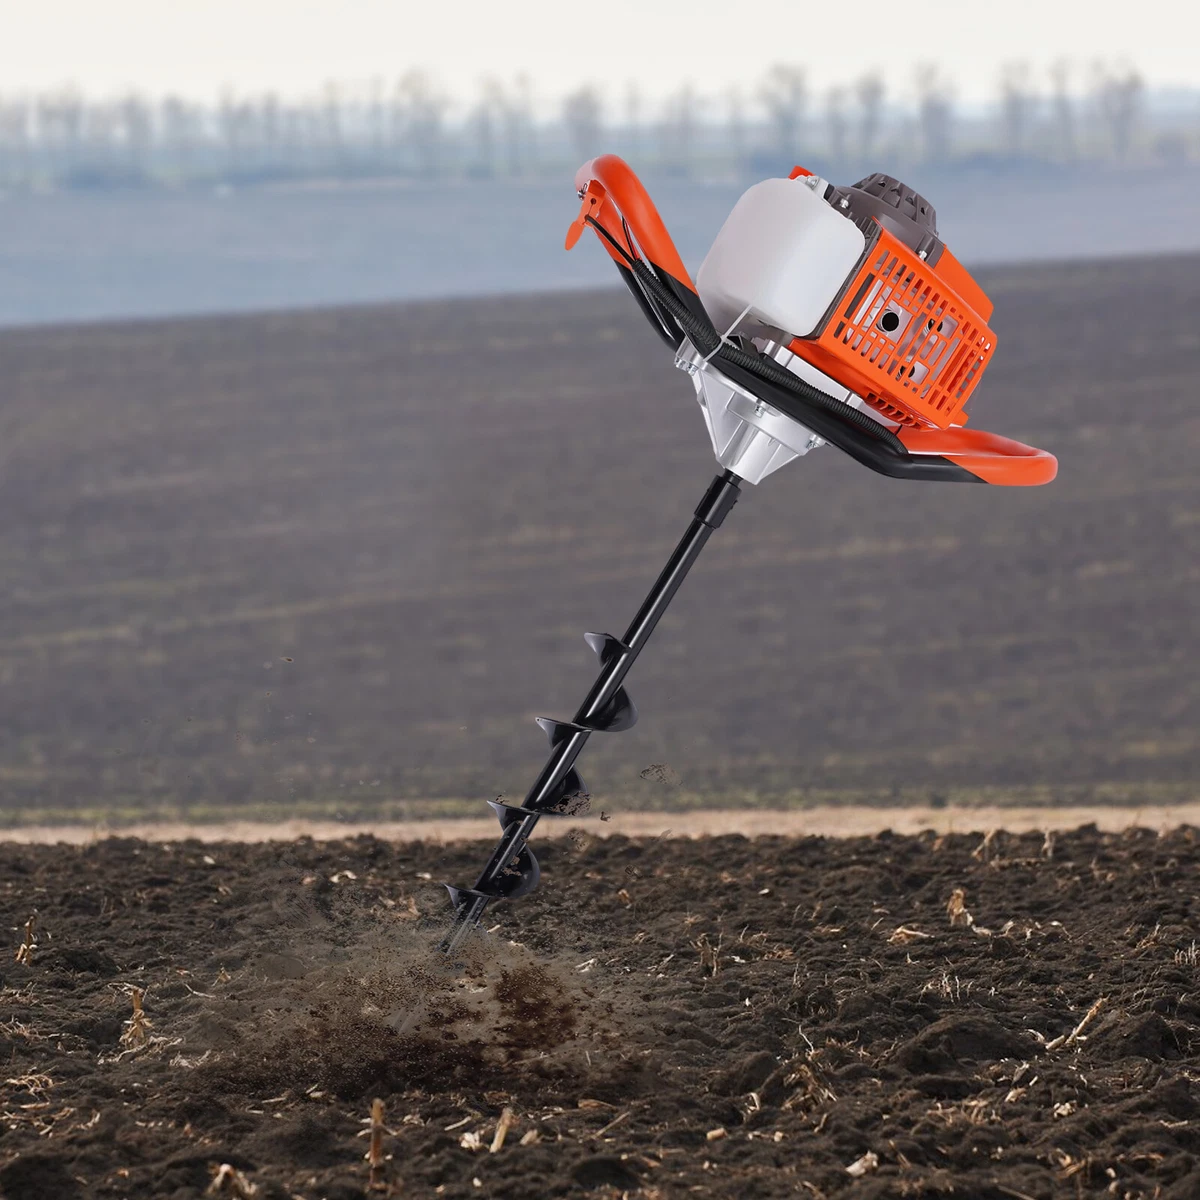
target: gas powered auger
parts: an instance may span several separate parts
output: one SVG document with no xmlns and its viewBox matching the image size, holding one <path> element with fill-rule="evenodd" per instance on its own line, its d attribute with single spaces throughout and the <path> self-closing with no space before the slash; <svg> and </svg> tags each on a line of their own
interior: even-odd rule
<svg viewBox="0 0 1200 1200">
<path fill-rule="evenodd" d="M 675 364 L 690 375 L 722 471 L 710 485 L 685 533 L 623 637 L 589 632 L 585 638 L 601 662 L 600 673 L 572 720 L 538 719 L 551 744 L 549 758 L 520 806 L 489 801 L 501 824 L 501 839 L 472 888 L 448 886 L 455 920 L 441 947 L 451 952 L 493 901 L 526 895 L 539 883 L 539 864 L 526 843 L 541 817 L 571 814 L 587 791 L 574 763 L 592 732 L 626 731 L 638 715 L 622 682 L 706 542 L 735 504 L 742 481 L 756 484 L 778 468 L 828 442 L 880 474 L 906 479 L 1035 486 L 1053 480 L 1058 466 L 1051 454 L 999 436 L 965 428 L 965 408 L 994 352 L 990 301 L 937 235 L 935 210 L 924 198 L 890 176 L 875 174 L 850 187 L 837 187 L 798 166 L 787 179 L 770 179 L 753 186 L 738 200 L 692 282 L 655 207 L 637 177 L 619 157 L 605 154 L 582 167 L 575 180 L 582 210 L 566 236 L 569 250 L 588 226 L 597 234 L 650 323 L 675 354 Z"/>
</svg>

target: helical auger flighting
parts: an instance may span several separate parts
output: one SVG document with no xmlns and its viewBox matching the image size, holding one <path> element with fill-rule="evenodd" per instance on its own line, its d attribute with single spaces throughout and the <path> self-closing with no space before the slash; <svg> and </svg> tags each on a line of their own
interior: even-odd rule
<svg viewBox="0 0 1200 1200">
<path fill-rule="evenodd" d="M 637 721 L 637 711 L 622 682 L 712 531 L 719 526 L 738 498 L 739 477 L 726 470 L 713 480 L 685 533 L 621 640 L 608 633 L 589 633 L 584 636 L 602 665 L 599 674 L 572 721 L 537 718 L 552 747 L 548 760 L 520 806 L 488 801 L 502 826 L 500 840 L 472 888 L 446 885 L 454 908 L 454 924 L 440 946 L 448 953 L 454 950 L 468 930 L 476 925 L 491 902 L 525 896 L 536 888 L 541 874 L 536 858 L 526 843 L 541 816 L 575 816 L 586 803 L 587 791 L 574 763 L 591 733 L 629 730 Z"/>
</svg>

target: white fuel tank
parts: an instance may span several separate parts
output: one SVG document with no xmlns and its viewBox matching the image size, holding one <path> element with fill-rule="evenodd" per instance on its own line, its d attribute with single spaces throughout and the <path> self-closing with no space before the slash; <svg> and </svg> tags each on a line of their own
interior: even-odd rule
<svg viewBox="0 0 1200 1200">
<path fill-rule="evenodd" d="M 866 238 L 853 222 L 833 209 L 803 177 L 793 180 L 775 178 L 756 184 L 741 196 L 719 232 L 695 278 L 700 298 L 718 330 L 724 332 L 749 305 L 749 309 L 735 330 L 745 336 L 772 336 L 777 330 L 798 337 L 812 333 L 863 255 Z"/>
</svg>

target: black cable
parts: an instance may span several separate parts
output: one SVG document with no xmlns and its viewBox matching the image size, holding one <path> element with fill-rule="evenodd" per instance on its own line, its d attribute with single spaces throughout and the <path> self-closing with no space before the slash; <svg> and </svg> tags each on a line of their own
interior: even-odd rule
<svg viewBox="0 0 1200 1200">
<path fill-rule="evenodd" d="M 637 256 L 637 251 L 632 234 L 626 219 L 622 216 L 621 220 L 622 224 L 622 228 L 625 235 L 627 249 L 632 254 Z"/>
<path fill-rule="evenodd" d="M 756 351 L 748 351 L 724 340 L 706 317 L 702 318 L 677 300 L 641 262 L 635 262 L 631 268 L 638 278 L 672 314 L 692 339 L 693 343 L 705 358 L 715 357 L 737 365 L 759 378 L 773 383 L 795 394 L 808 405 L 821 409 L 840 422 L 856 426 L 859 430 L 888 445 L 893 452 L 906 456 L 907 451 L 898 438 L 874 419 L 813 386 L 768 357 Z"/>
<path fill-rule="evenodd" d="M 632 271 L 618 264 L 617 265 L 639 304 L 659 334 L 677 351 L 684 340 L 684 333 L 666 310 L 638 283 Z M 638 247 L 626 220 L 622 215 L 621 222 L 629 255 L 639 259 Z"/>
<path fill-rule="evenodd" d="M 684 333 L 669 315 L 662 312 L 648 295 L 631 270 L 618 262 L 617 268 L 623 280 L 654 330 L 672 351 L 678 351 L 684 339 Z"/>
</svg>

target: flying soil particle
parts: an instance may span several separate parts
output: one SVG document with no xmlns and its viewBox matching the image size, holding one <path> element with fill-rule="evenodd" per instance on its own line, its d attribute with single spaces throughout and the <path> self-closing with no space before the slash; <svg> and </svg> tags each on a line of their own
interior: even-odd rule
<svg viewBox="0 0 1200 1200">
<path fill-rule="evenodd" d="M 682 781 L 679 775 L 670 766 L 660 763 L 654 763 L 641 770 L 639 774 L 639 778 L 670 787 L 679 787 Z"/>
<path fill-rule="evenodd" d="M 220 1001 L 200 1014 L 188 1037 L 189 1052 L 232 1050 L 198 1072 L 223 1073 L 249 1090 L 320 1087 L 348 1100 L 378 1089 L 477 1087 L 491 1078 L 502 1082 L 526 1055 L 548 1056 L 570 1047 L 590 998 L 583 981 L 563 966 L 537 960 L 528 950 L 493 939 L 474 938 L 461 964 L 440 956 L 428 932 L 404 929 L 389 931 L 386 941 L 364 921 L 367 931 L 348 947 L 313 937 L 295 940 L 286 953 L 274 952 L 255 959 L 255 974 L 233 1000 Z M 267 1009 L 273 1014 L 270 1024 L 259 1026 L 249 1015 Z M 241 1037 L 232 1036 L 226 1009 L 234 1008 Z"/>
</svg>

